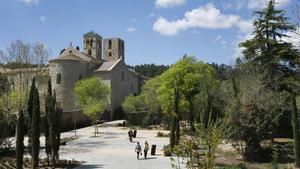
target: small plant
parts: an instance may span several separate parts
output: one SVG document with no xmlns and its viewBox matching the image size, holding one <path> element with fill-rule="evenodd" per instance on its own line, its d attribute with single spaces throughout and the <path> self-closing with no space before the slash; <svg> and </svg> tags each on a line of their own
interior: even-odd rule
<svg viewBox="0 0 300 169">
<path fill-rule="evenodd" d="M 169 137 L 171 135 L 169 133 L 159 132 L 157 132 L 157 136 L 155 137 Z"/>
<path fill-rule="evenodd" d="M 172 155 L 172 151 L 170 146 L 168 144 L 166 147 L 166 144 L 163 148 L 164 155 L 167 156 L 171 156 Z"/>
</svg>

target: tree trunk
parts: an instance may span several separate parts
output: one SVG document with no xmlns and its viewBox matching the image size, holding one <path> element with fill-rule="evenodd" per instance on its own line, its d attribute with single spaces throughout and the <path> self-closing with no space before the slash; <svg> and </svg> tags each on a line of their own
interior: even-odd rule
<svg viewBox="0 0 300 169">
<path fill-rule="evenodd" d="M 291 103 L 292 101 L 291 107 L 292 105 L 292 120 L 293 128 L 294 144 L 295 160 L 295 165 L 298 167 L 300 167 L 300 135 L 299 131 L 298 114 L 297 109 L 296 98 L 295 94 L 292 94 Z"/>
<path fill-rule="evenodd" d="M 189 102 L 190 105 L 189 106 L 190 111 L 189 109 L 190 113 L 189 111 L 189 118 L 191 130 L 194 134 L 195 130 L 194 123 L 194 118 L 193 103 L 191 99 Z"/>
<path fill-rule="evenodd" d="M 175 144 L 176 146 L 179 142 L 180 136 L 180 132 L 179 117 L 179 93 L 178 89 L 175 88 L 175 92 L 174 107 L 174 111 L 176 115 L 175 116 L 175 120 L 174 118 L 175 122 Z"/>
<path fill-rule="evenodd" d="M 176 125 L 176 121 L 175 117 L 172 117 L 172 120 L 170 134 L 170 147 L 173 149 L 175 145 L 175 133 Z"/>
</svg>

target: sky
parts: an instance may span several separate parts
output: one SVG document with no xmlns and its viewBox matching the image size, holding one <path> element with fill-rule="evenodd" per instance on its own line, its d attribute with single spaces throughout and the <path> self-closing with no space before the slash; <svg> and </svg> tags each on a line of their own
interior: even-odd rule
<svg viewBox="0 0 300 169">
<path fill-rule="evenodd" d="M 251 33 L 253 30 L 252 22 L 255 16 L 252 14 L 254 10 L 259 10 L 267 4 L 268 0 L 0 0 L 0 50 L 5 51 L 9 44 L 17 39 L 30 43 L 41 42 L 51 49 L 51 54 L 50 59 L 56 58 L 61 49 L 68 47 L 71 41 L 74 46 L 79 46 L 82 50 L 83 42 L 83 34 L 92 30 L 95 31 L 104 38 L 119 37 L 125 41 L 125 59 L 127 64 L 132 65 L 151 63 L 168 65 L 174 63 L 185 54 L 192 56 L 209 63 L 228 64 L 232 64 L 237 57 L 241 56 L 241 49 L 238 48 L 238 43 L 251 37 Z M 291 22 L 295 23 L 296 21 L 292 11 L 296 6 L 297 0 L 277 0 L 277 8 L 284 9 Z"/>
</svg>

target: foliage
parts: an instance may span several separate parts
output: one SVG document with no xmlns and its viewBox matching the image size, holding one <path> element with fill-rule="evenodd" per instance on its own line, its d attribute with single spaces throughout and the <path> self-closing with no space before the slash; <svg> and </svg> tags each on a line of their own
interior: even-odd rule
<svg viewBox="0 0 300 169">
<path fill-rule="evenodd" d="M 131 114 L 136 113 L 144 108 L 143 107 L 142 101 L 140 96 L 135 96 L 131 94 L 129 95 L 128 95 L 122 105 L 122 107 L 125 113 L 127 113 L 127 114 L 129 118 L 129 122 L 133 125 L 134 123 L 133 119 L 133 115 Z"/>
<path fill-rule="evenodd" d="M 92 120 L 94 124 L 96 124 L 99 117 L 106 109 L 108 109 L 109 104 L 108 97 L 110 93 L 108 86 L 104 83 L 102 79 L 98 77 L 92 77 L 90 78 L 81 80 L 76 83 L 74 89 L 74 93 L 76 101 L 76 105 L 83 109 L 84 114 L 85 114 Z M 95 127 L 95 137 L 96 135 L 96 125 Z"/>
<path fill-rule="evenodd" d="M 174 152 L 177 157 L 177 162 L 173 157 L 172 162 L 173 168 L 180 168 L 180 161 L 184 161 L 181 163 L 184 164 L 186 168 L 190 168 L 192 169 L 196 168 L 207 169 L 211 169 L 215 168 L 216 164 L 216 152 L 218 145 L 222 143 L 222 141 L 225 137 L 230 131 L 231 129 L 229 125 L 227 120 L 223 118 L 212 119 L 210 114 L 209 118 L 210 117 L 207 124 L 201 123 L 196 127 L 196 135 L 190 135 L 181 134 L 181 140 L 178 145 L 175 145 Z M 205 149 L 203 153 L 203 148 Z M 204 156 L 201 155 L 204 153 Z M 179 159 L 182 158 L 182 160 Z"/>
<path fill-rule="evenodd" d="M 159 132 L 158 131 L 156 137 L 169 137 L 171 135 L 169 133 Z"/>
<path fill-rule="evenodd" d="M 271 90 L 275 92 L 279 92 L 283 91 L 287 92 L 290 97 L 285 103 L 290 103 L 290 110 L 292 110 L 293 131 L 295 140 L 295 157 L 296 165 L 300 167 L 300 138 L 297 114 L 297 108 L 295 102 L 295 94 L 298 93 L 299 85 L 299 80 L 296 75 L 296 69 L 299 65 L 299 51 L 294 48 L 293 44 L 283 41 L 282 38 L 287 37 L 286 32 L 295 30 L 296 26 L 290 23 L 285 15 L 285 10 L 280 10 L 275 8 L 275 0 L 270 0 L 267 7 L 254 13 L 259 17 L 254 22 L 254 27 L 253 38 L 246 41 L 240 44 L 244 48 L 243 52 L 245 56 L 246 65 L 247 64 L 257 71 L 262 73 L 263 77 L 262 79 L 265 90 Z M 265 112 L 260 109 L 258 105 L 253 103 L 256 101 L 251 100 L 252 103 L 245 105 L 244 110 L 258 113 L 256 116 Z M 272 116 L 268 117 L 272 119 Z M 258 140 L 254 142 L 260 141 Z"/>
<path fill-rule="evenodd" d="M 168 66 L 163 65 L 147 64 L 144 64 L 140 65 L 130 66 L 128 67 L 132 69 L 141 75 L 147 77 L 152 78 L 162 74 L 164 72 L 170 67 Z"/>
<path fill-rule="evenodd" d="M 17 134 L 16 145 L 16 162 L 17 160 L 16 168 L 18 169 L 22 169 L 23 162 L 24 146 L 24 137 L 25 133 L 24 128 L 25 126 L 24 121 L 24 117 L 23 110 L 20 110 L 18 115 L 17 126 L 17 131 L 16 129 Z"/>
<path fill-rule="evenodd" d="M 28 102 L 27 109 L 29 116 L 29 131 L 30 131 L 28 135 L 29 135 L 29 144 L 28 144 L 31 148 L 31 155 L 32 159 L 31 166 L 32 168 L 36 168 L 38 167 L 40 142 L 39 140 L 40 134 L 40 105 L 38 89 L 36 87 L 35 82 L 35 78 L 32 79 L 32 84 L 30 89 Z"/>
<path fill-rule="evenodd" d="M 61 110 L 57 105 L 56 100 L 56 96 L 55 91 L 52 95 L 52 90 L 51 81 L 49 78 L 48 83 L 48 91 L 47 95 L 45 99 L 46 123 L 45 121 L 45 132 L 47 161 L 49 161 L 49 157 L 51 154 L 51 159 L 53 167 L 57 166 L 56 165 L 56 162 L 59 158 L 60 135 L 60 126 Z"/>
</svg>

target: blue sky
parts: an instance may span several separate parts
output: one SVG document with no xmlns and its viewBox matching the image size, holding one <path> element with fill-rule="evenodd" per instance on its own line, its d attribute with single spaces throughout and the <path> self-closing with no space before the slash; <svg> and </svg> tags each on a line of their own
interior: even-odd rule
<svg viewBox="0 0 300 169">
<path fill-rule="evenodd" d="M 196 56 L 200 60 L 211 63 L 212 62 L 230 64 L 240 55 L 240 51 L 237 47 L 238 42 L 243 40 L 249 38 L 252 30 L 251 22 L 253 18 L 252 11 L 257 10 L 264 6 L 268 0 L 154 0 L 0 0 L 0 50 L 5 50 L 10 43 L 18 39 L 31 43 L 36 42 L 41 42 L 47 45 L 52 51 L 50 59 L 56 57 L 61 49 L 68 47 L 70 42 L 75 46 L 82 48 L 82 35 L 87 32 L 94 30 L 104 38 L 113 37 L 121 37 L 125 42 L 125 53 L 126 63 L 132 65 L 147 63 L 166 64 L 172 64 L 185 54 Z M 287 15 L 293 18 L 291 10 L 295 5 L 295 0 L 277 0 L 279 8 L 287 9 Z"/>
</svg>

